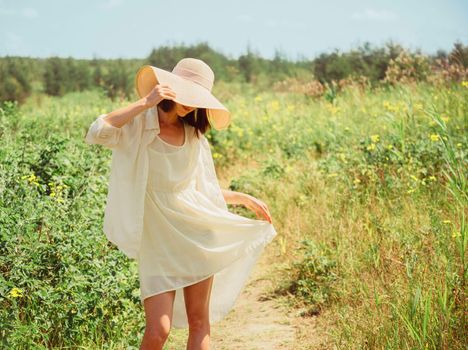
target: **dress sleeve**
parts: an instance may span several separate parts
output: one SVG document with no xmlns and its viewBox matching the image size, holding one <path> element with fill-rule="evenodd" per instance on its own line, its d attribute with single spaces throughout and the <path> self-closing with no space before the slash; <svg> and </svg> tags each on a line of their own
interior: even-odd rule
<svg viewBox="0 0 468 350">
<path fill-rule="evenodd" d="M 200 156 L 199 163 L 197 168 L 196 185 L 197 190 L 201 192 L 211 200 L 215 205 L 224 210 L 228 210 L 228 208 L 223 195 L 217 178 L 213 159 L 209 143 L 205 136 L 202 134 L 200 138 Z"/>
<path fill-rule="evenodd" d="M 103 119 L 108 114 L 102 114 L 92 122 L 85 137 L 85 142 L 89 144 L 99 144 L 111 149 L 123 147 L 129 143 L 135 130 L 136 124 L 135 117 L 130 121 L 121 127 L 115 127 Z"/>
</svg>

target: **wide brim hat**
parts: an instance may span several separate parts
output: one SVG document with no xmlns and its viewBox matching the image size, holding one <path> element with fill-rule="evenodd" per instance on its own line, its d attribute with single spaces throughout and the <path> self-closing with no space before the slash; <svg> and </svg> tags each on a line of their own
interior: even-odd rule
<svg viewBox="0 0 468 350">
<path fill-rule="evenodd" d="M 156 84 L 167 85 L 176 93 L 175 101 L 186 106 L 191 107 L 206 108 L 208 120 L 212 127 L 218 130 L 226 129 L 229 125 L 231 120 L 231 116 L 229 111 L 211 92 L 214 81 L 214 74 L 210 67 L 204 62 L 198 59 L 192 58 L 184 58 L 177 63 L 172 72 L 150 65 L 144 65 L 136 72 L 135 83 L 137 94 L 141 98 L 149 94 Z"/>
</svg>

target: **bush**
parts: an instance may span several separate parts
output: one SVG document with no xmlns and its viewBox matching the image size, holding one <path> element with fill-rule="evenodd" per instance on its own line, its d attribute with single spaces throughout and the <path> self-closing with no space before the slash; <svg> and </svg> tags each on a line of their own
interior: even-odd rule
<svg viewBox="0 0 468 350">
<path fill-rule="evenodd" d="M 13 101 L 15 100 L 21 103 L 31 94 L 31 86 L 26 66 L 21 59 L 14 59 L 7 56 L 5 59 L 0 61 L 0 101 Z"/>
</svg>

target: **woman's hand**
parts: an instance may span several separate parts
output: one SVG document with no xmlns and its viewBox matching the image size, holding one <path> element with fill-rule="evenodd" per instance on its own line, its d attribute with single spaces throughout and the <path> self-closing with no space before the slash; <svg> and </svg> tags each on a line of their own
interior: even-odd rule
<svg viewBox="0 0 468 350">
<path fill-rule="evenodd" d="M 157 84 L 150 92 L 149 94 L 144 97 L 145 105 L 149 108 L 159 104 L 163 99 L 174 100 L 176 96 L 176 93 L 167 85 L 163 85 Z"/>
<path fill-rule="evenodd" d="M 244 200 L 242 202 L 243 205 L 257 214 L 257 218 L 263 217 L 267 218 L 265 219 L 271 223 L 272 223 L 271 215 L 268 208 L 266 204 L 260 200 L 250 195 L 246 194 L 243 196 Z"/>
</svg>

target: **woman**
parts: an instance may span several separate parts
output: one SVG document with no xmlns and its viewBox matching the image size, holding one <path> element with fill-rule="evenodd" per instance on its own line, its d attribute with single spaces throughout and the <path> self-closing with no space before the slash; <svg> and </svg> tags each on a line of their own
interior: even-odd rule
<svg viewBox="0 0 468 350">
<path fill-rule="evenodd" d="M 211 93 L 215 74 L 205 62 L 193 58 L 183 58 L 170 72 L 151 66 L 141 67 L 136 76 L 136 86 L 140 99 L 129 105 L 98 117 L 91 125 L 86 136 L 86 143 L 100 144 L 113 150 L 107 202 L 104 218 L 104 233 L 128 257 L 138 260 L 141 296 L 146 318 L 146 328 L 140 349 L 162 349 L 171 328 L 189 328 L 188 349 L 209 349 L 210 325 L 224 317 L 232 307 L 261 251 L 276 235 L 266 203 L 248 194 L 221 189 L 217 180 L 210 148 L 204 133 L 212 126 L 219 130 L 225 129 L 230 123 L 230 113 Z M 230 212 L 226 204 L 243 204 L 265 220 L 247 218 Z"/>
</svg>

